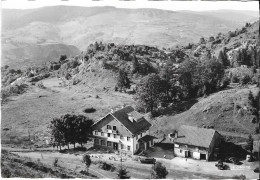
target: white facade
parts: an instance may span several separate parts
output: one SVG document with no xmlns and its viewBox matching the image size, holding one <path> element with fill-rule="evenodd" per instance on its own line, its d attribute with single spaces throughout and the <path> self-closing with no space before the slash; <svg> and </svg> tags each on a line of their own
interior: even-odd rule
<svg viewBox="0 0 260 180">
<path fill-rule="evenodd" d="M 133 137 L 121 136 L 117 134 L 111 132 L 113 132 L 112 129 L 110 133 L 110 131 L 106 132 L 103 132 L 93 131 L 94 139 L 94 143 L 97 145 L 99 145 L 107 148 L 116 150 L 121 151 L 125 151 L 129 153 L 134 154 L 135 151 L 138 150 L 139 146 L 138 140 L 146 135 L 149 135 L 149 130 L 146 131 L 138 134 Z M 117 149 L 114 148 L 113 143 L 117 143 L 118 144 Z M 153 146 L 153 142 L 149 141 L 149 147 Z M 145 148 L 147 148 L 147 146 L 145 143 Z M 101 142 L 103 139 L 103 145 L 102 142 Z"/>
</svg>

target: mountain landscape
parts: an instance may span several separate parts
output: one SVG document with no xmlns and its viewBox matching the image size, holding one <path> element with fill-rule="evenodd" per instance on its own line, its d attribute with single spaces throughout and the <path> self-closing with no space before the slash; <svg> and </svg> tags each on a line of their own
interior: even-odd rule
<svg viewBox="0 0 260 180">
<path fill-rule="evenodd" d="M 85 50 L 88 45 L 97 41 L 101 41 L 106 43 L 111 42 L 118 44 L 142 44 L 166 48 L 178 45 L 185 45 L 189 42 L 196 43 L 203 36 L 208 36 L 215 35 L 221 32 L 223 33 L 240 27 L 247 22 L 251 22 L 256 20 L 258 16 L 258 12 L 225 10 L 204 12 L 182 11 L 168 11 L 156 9 L 121 9 L 113 7 L 79 7 L 56 6 L 35 9 L 23 10 L 19 10 L 3 9 L 2 34 L 2 65 L 12 65 L 14 68 L 18 63 L 25 67 L 32 63 L 39 65 L 47 61 L 51 58 L 53 60 L 58 58 L 58 54 L 62 54 L 66 52 L 67 56 L 75 56 L 81 51 Z"/>
<path fill-rule="evenodd" d="M 62 142 L 62 149 L 55 151 L 57 134 L 51 129 L 54 121 L 66 117 L 86 117 L 94 122 L 123 107 L 131 106 L 144 116 L 151 125 L 149 133 L 156 138 L 157 145 L 142 154 L 151 157 L 154 153 L 159 161 L 164 163 L 169 171 L 168 178 L 233 178 L 238 172 L 234 170 L 221 171 L 212 164 L 207 168 L 209 162 L 204 162 L 195 166 L 193 161 L 179 163 L 168 161 L 169 156 L 175 158 L 172 151 L 163 142 L 183 124 L 218 131 L 226 142 L 238 146 L 248 143 L 249 136 L 256 141 L 260 141 L 260 87 L 259 13 L 252 11 L 223 10 L 198 12 L 192 11 L 170 11 L 155 9 L 123 9 L 112 7 L 92 7 L 54 6 L 35 9 L 20 10 L 4 9 L 2 22 L 1 109 L 1 143 L 6 149 L 19 150 L 16 154 L 5 152 L 1 164 L 4 170 L 5 176 L 14 177 L 18 173 L 18 177 L 53 177 L 68 178 L 72 177 L 91 178 L 116 178 L 112 170 L 104 170 L 109 164 L 104 165 L 100 158 L 95 159 L 99 151 L 90 148 L 92 143 L 88 138 L 83 146 L 74 146 L 74 150 L 68 148 L 74 143 Z M 137 164 L 124 162 L 133 178 L 146 178 L 150 171 L 150 166 L 141 166 L 143 172 L 136 168 Z M 91 158 L 94 162 L 89 173 L 82 167 L 81 156 L 85 149 L 94 154 Z M 252 169 L 241 171 L 249 178 L 256 178 L 252 168 L 257 165 L 244 161 L 243 163 Z M 23 170 L 16 172 L 11 167 L 23 166 Z M 17 155 L 26 156 L 33 158 L 22 158 Z M 113 160 L 114 165 L 121 161 Z M 110 155 L 107 151 L 102 156 Z M 29 167 L 34 171 L 29 173 Z M 232 156 L 238 152 L 234 150 Z M 48 164 L 44 165 L 40 161 Z"/>
</svg>

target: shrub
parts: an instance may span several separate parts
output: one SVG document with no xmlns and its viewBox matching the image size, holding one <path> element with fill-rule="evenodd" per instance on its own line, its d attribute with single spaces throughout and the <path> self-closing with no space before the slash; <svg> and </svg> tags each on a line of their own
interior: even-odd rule
<svg viewBox="0 0 260 180">
<path fill-rule="evenodd" d="M 58 158 L 55 158 L 53 164 L 54 167 L 57 167 L 58 165 Z"/>
<path fill-rule="evenodd" d="M 168 173 L 168 171 L 167 171 L 165 166 L 161 165 L 163 164 L 159 162 L 156 162 L 156 164 L 152 166 L 151 178 L 152 177 L 154 179 L 165 179 Z"/>
<path fill-rule="evenodd" d="M 251 82 L 251 79 L 249 75 L 245 75 L 241 77 L 240 80 L 240 84 L 245 85 Z"/>
<path fill-rule="evenodd" d="M 246 176 L 242 174 L 240 175 L 235 175 L 231 178 L 236 179 L 241 179 L 246 180 Z"/>
<path fill-rule="evenodd" d="M 238 83 L 239 81 L 238 77 L 236 76 L 232 76 L 231 81 L 233 83 Z"/>
<path fill-rule="evenodd" d="M 44 86 L 42 81 L 41 81 L 36 84 L 39 88 L 44 89 L 46 89 L 46 87 Z"/>
<path fill-rule="evenodd" d="M 1 92 L 1 96 L 2 102 L 6 101 L 7 97 L 14 95 L 21 94 L 25 93 L 28 88 L 28 85 L 27 84 L 23 84 L 17 85 L 17 84 L 15 85 L 10 85 L 4 88 L 2 88 Z"/>
<path fill-rule="evenodd" d="M 116 168 L 115 167 L 113 164 L 109 164 L 105 162 L 100 162 L 100 163 L 99 167 L 104 170 L 113 172 L 113 170 L 114 172 Z"/>
<path fill-rule="evenodd" d="M 83 111 L 86 113 L 93 113 L 97 110 L 95 108 L 91 107 L 92 108 L 87 108 Z"/>
</svg>

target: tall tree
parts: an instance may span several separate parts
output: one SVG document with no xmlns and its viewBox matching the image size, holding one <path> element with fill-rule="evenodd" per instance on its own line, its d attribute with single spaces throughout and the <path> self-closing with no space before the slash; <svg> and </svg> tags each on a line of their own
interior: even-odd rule
<svg viewBox="0 0 260 180">
<path fill-rule="evenodd" d="M 92 130 L 93 120 L 88 118 L 89 117 L 82 116 L 84 115 L 81 115 L 77 116 L 77 142 L 82 145 L 81 146 L 82 148 L 84 142 L 85 143 L 86 143 L 91 140 Z"/>
<path fill-rule="evenodd" d="M 132 68 L 131 69 L 132 73 L 135 73 L 139 71 L 139 64 L 135 54 L 133 54 L 132 59 Z"/>
<path fill-rule="evenodd" d="M 166 179 L 166 177 L 168 174 L 168 172 L 165 166 L 163 165 L 161 165 L 163 164 L 159 162 L 155 162 L 157 163 L 152 166 L 151 178 L 154 179 Z"/>
<path fill-rule="evenodd" d="M 130 87 L 130 81 L 127 75 L 127 73 L 124 69 L 120 69 L 119 72 L 117 79 L 117 86 L 120 90 L 120 91 L 124 90 L 125 92 L 125 89 L 129 89 Z"/>
<path fill-rule="evenodd" d="M 160 94 L 162 90 L 161 86 L 161 82 L 160 78 L 157 74 L 151 73 L 153 74 L 150 74 L 141 79 L 137 86 L 136 99 L 137 99 L 139 103 L 141 103 L 153 113 L 154 108 L 160 100 Z"/>
<path fill-rule="evenodd" d="M 230 64 L 227 57 L 225 50 L 222 51 L 222 49 L 219 53 L 218 60 L 220 62 L 225 66 L 229 66 Z"/>
</svg>

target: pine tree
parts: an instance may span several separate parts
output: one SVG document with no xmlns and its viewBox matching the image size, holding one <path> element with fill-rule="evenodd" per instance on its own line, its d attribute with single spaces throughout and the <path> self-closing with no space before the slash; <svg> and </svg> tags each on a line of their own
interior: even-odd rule
<svg viewBox="0 0 260 180">
<path fill-rule="evenodd" d="M 132 58 L 132 71 L 131 69 L 132 73 L 135 73 L 139 71 L 139 68 L 138 61 L 135 54 L 134 54 Z"/>
<path fill-rule="evenodd" d="M 246 150 L 250 151 L 252 154 L 253 146 L 253 141 L 254 141 L 251 134 L 248 136 L 248 138 L 246 146 Z"/>
<path fill-rule="evenodd" d="M 248 97 L 249 103 L 250 106 L 253 107 L 254 107 L 254 103 L 255 99 L 254 101 L 254 95 L 253 97 L 252 91 L 249 91 Z"/>
<path fill-rule="evenodd" d="M 125 89 L 129 89 L 130 87 L 130 81 L 127 75 L 127 73 L 124 69 L 120 69 L 119 72 L 117 79 L 117 86 L 120 90 L 120 91 L 124 90 L 125 92 Z"/>
<path fill-rule="evenodd" d="M 121 165 L 118 171 L 117 170 L 118 174 L 117 175 L 118 179 L 130 179 L 130 175 L 129 177 L 128 172 L 126 169 L 127 168 L 123 168 Z"/>
<path fill-rule="evenodd" d="M 218 60 L 220 62 L 225 66 L 229 66 L 229 62 L 227 58 L 227 54 L 226 56 L 225 50 L 223 53 L 222 49 L 219 53 Z"/>
</svg>

